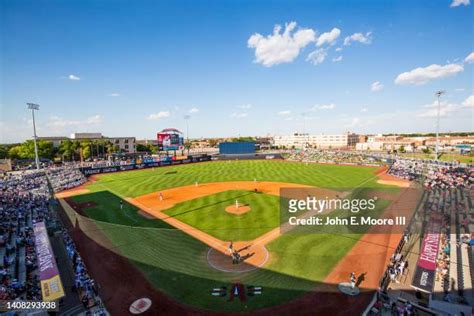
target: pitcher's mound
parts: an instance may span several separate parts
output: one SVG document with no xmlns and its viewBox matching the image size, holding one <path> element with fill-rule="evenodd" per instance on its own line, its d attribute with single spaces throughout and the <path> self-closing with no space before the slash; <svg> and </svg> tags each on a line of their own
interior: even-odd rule
<svg viewBox="0 0 474 316">
<path fill-rule="evenodd" d="M 225 210 L 226 212 L 237 215 L 241 215 L 251 210 L 250 206 L 248 205 L 241 205 L 237 208 L 235 205 L 231 205 L 225 208 Z"/>
</svg>

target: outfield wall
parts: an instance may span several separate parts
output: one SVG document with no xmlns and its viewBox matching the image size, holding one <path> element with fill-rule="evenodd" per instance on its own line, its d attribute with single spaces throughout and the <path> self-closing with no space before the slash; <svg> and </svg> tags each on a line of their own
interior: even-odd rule
<svg viewBox="0 0 474 316">
<path fill-rule="evenodd" d="M 96 168 L 92 167 L 85 167 L 79 169 L 85 176 L 107 173 L 111 173 L 123 171 L 144 169 L 149 168 L 169 166 L 200 162 L 209 161 L 211 160 L 211 156 L 205 155 L 200 156 L 190 156 L 186 159 L 178 160 L 165 161 L 147 162 L 139 164 L 136 163 L 123 165 L 111 166 L 100 167 Z"/>
</svg>

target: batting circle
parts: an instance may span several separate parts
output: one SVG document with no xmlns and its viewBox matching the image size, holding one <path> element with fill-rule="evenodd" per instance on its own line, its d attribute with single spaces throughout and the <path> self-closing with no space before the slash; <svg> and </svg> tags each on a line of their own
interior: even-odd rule
<svg viewBox="0 0 474 316">
<path fill-rule="evenodd" d="M 247 260 L 238 264 L 232 264 L 232 260 L 231 256 L 223 253 L 213 248 L 209 248 L 207 255 L 207 260 L 209 265 L 213 268 L 220 271 L 230 273 L 240 273 L 252 271 L 262 267 L 266 264 L 269 258 L 269 254 L 265 246 L 261 245 L 257 245 L 250 248 L 249 253 L 254 252 L 254 255 Z"/>
</svg>

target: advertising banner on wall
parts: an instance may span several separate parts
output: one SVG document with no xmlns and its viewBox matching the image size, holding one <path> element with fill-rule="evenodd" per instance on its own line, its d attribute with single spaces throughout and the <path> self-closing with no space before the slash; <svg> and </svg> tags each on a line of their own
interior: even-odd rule
<svg viewBox="0 0 474 316">
<path fill-rule="evenodd" d="M 432 293 L 434 285 L 435 276 L 437 264 L 437 260 L 440 240 L 440 235 L 439 231 L 441 226 L 441 221 L 438 219 L 431 219 L 427 228 L 428 233 L 424 236 L 412 283 L 412 287 L 428 293 Z"/>
<path fill-rule="evenodd" d="M 53 301 L 65 296 L 64 291 L 55 259 L 44 222 L 38 222 L 33 225 L 35 240 L 35 248 L 38 258 L 38 263 L 39 275 L 43 301 Z"/>
<path fill-rule="evenodd" d="M 141 169 L 147 168 L 160 167 L 174 165 L 191 163 L 209 161 L 211 160 L 211 156 L 203 155 L 199 156 L 189 156 L 188 158 L 179 160 L 172 160 L 149 162 L 137 164 L 132 164 L 116 166 L 100 167 L 97 168 L 89 167 L 80 168 L 81 172 L 86 176 L 94 175 L 99 174 L 106 173 L 110 173 L 122 171 Z"/>
</svg>

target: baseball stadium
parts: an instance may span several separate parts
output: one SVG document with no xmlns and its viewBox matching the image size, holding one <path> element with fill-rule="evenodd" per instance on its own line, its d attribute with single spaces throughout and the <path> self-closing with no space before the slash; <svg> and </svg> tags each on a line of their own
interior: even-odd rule
<svg viewBox="0 0 474 316">
<path fill-rule="evenodd" d="M 136 299 L 143 297 L 150 298 L 153 311 L 167 313 L 191 311 L 195 313 L 250 312 L 258 314 L 277 313 L 301 313 L 301 309 L 308 309 L 308 314 L 347 313 L 362 313 L 367 307 L 380 285 L 386 266 L 404 233 L 371 232 L 345 233 L 282 232 L 280 225 L 280 195 L 284 188 L 301 189 L 316 189 L 326 196 L 342 194 L 366 194 L 390 188 L 378 202 L 378 215 L 393 208 L 399 213 L 411 214 L 418 204 L 419 195 L 409 188 L 409 182 L 388 175 L 386 166 L 359 166 L 306 163 L 281 160 L 252 160 L 236 159 L 194 163 L 102 174 L 89 175 L 87 182 L 79 187 L 56 194 L 63 214 L 79 250 L 91 272 L 102 287 L 101 296 L 111 314 L 125 313 Z M 339 283 L 348 282 L 351 273 L 355 273 L 360 294 L 353 296 L 342 293 L 338 288 Z M 239 262 L 234 264 L 228 245 L 241 255 Z"/>
<path fill-rule="evenodd" d="M 124 315 L 207 316 L 348 316 L 474 316 L 474 173 L 473 0 L 363 1 L 144 0 L 2 0 L 0 10 L 0 316 L 120 316 Z"/>
<path fill-rule="evenodd" d="M 3 300 L 2 310 L 58 311 L 62 315 L 117 315 L 136 314 L 159 315 L 224 315 L 240 314 L 263 315 L 385 315 L 397 311 L 412 311 L 419 315 L 445 315 L 454 311 L 471 314 L 473 304 L 472 273 L 473 212 L 472 193 L 473 171 L 471 166 L 403 158 L 381 154 L 307 149 L 256 152 L 254 142 L 221 142 L 217 154 L 185 153 L 180 131 L 173 128 L 158 132 L 159 155 L 144 153 L 121 155 L 120 159 L 44 165 L 38 170 L 11 171 L 3 176 L 2 255 L 4 279 L 15 276 L 3 297 L 18 295 L 27 302 Z"/>
</svg>

